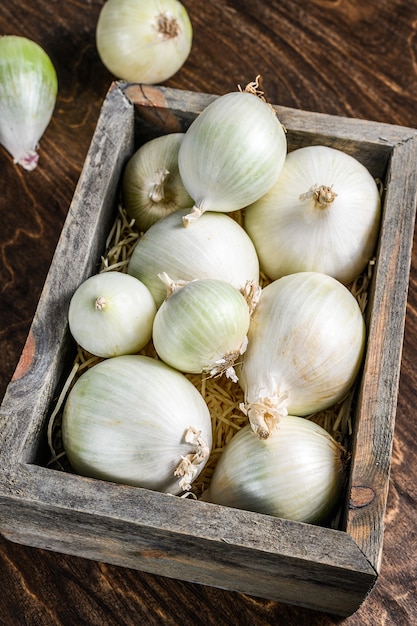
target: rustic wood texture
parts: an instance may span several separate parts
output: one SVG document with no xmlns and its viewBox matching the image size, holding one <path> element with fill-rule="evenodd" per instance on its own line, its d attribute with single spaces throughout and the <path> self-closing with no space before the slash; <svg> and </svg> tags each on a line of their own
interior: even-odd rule
<svg viewBox="0 0 417 626">
<path fill-rule="evenodd" d="M 193 51 L 186 65 L 168 84 L 173 87 L 217 93 L 227 91 L 261 73 L 268 100 L 287 106 L 414 127 L 416 102 L 415 33 L 417 3 L 307 2 L 301 7 L 293 0 L 264 4 L 244 2 L 187 2 L 195 33 Z M 34 6 L 24 2 L 4 3 L 0 8 L 1 31 L 33 37 L 47 49 L 57 66 L 60 83 L 60 94 L 55 115 L 41 143 L 41 161 L 38 170 L 28 176 L 13 166 L 6 152 L 0 150 L 1 188 L 1 336 L 6 355 L 1 364 L 1 386 L 4 390 L 17 364 L 54 250 L 93 133 L 101 103 L 112 79 L 100 63 L 94 45 L 94 28 L 102 2 L 81 3 L 71 1 L 59 6 L 41 1 Z M 187 621 L 214 624 L 333 624 L 341 620 L 303 609 L 121 568 L 0 541 L 0 561 L 2 588 L 0 595 L 0 624 L 179 624 Z M 412 462 L 417 431 L 413 417 L 416 379 L 413 361 L 416 337 L 416 260 L 413 256 L 391 479 L 386 518 L 385 545 L 378 585 L 360 610 L 343 623 L 356 624 L 389 624 L 412 623 L 417 619 L 415 574 L 416 544 L 416 470 Z"/>
</svg>

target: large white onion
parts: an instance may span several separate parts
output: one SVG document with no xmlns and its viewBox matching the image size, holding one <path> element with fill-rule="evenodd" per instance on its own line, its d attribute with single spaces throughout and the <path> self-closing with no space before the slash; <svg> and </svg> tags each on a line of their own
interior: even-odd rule
<svg viewBox="0 0 417 626">
<path fill-rule="evenodd" d="M 185 7 L 177 0 L 107 0 L 101 10 L 96 29 L 96 44 L 99 55 L 103 63 L 115 77 L 126 81 L 152 84 L 164 82 L 179 70 L 189 55 L 192 43 L 192 25 Z"/>
<path fill-rule="evenodd" d="M 286 136 L 282 126 L 272 108 L 260 98 L 252 93 L 238 91 L 221 96 L 208 105 L 193 122 L 186 132 L 178 157 L 180 174 L 187 191 L 194 200 L 195 205 L 192 212 L 184 218 L 185 225 L 190 224 L 206 211 L 229 212 L 240 209 L 253 202 L 267 192 L 277 179 L 284 164 L 287 148 Z"/>
<path fill-rule="evenodd" d="M 338 501 L 344 484 L 346 452 L 322 427 L 304 418 L 292 416 L 284 416 L 281 420 L 278 428 L 265 440 L 259 439 L 253 432 L 249 425 L 238 431 L 225 447 L 217 463 L 209 488 L 203 495 L 202 500 L 226 506 L 257 512 L 295 521 L 310 523 L 319 523 L 326 519 Z"/>
<path fill-rule="evenodd" d="M 274 280 L 284 275 L 302 271 L 314 271 L 329 274 L 347 285 L 359 275 L 366 266 L 375 250 L 380 220 L 380 198 L 377 184 L 365 166 L 353 157 L 339 150 L 324 146 L 308 146 L 289 153 L 279 178 L 269 192 L 245 210 L 245 228 L 254 242 L 260 261 L 261 268 L 270 279 Z"/>
<path fill-rule="evenodd" d="M 313 272 L 303 272 L 283 277 L 273 282 L 263 289 L 253 316 L 248 334 L 248 347 L 242 358 L 242 364 L 239 381 L 244 391 L 244 408 L 255 432 L 262 438 L 267 438 L 282 416 L 288 413 L 293 415 L 304 416 L 323 410 L 341 400 L 352 386 L 361 365 L 365 340 L 365 325 L 358 302 L 346 287 L 330 276 Z"/>
<path fill-rule="evenodd" d="M 187 212 L 187 208 L 173 213 L 155 223 L 139 240 L 132 254 L 128 267 L 128 273 L 142 281 L 150 289 L 158 308 L 167 295 L 166 287 L 157 276 L 165 271 L 173 281 L 181 280 L 188 281 L 198 278 L 214 278 L 228 282 L 240 290 L 249 282 L 257 283 L 259 279 L 259 263 L 253 243 L 242 227 L 229 216 L 221 213 L 206 213 L 190 228 L 184 228 L 182 218 Z"/>
<path fill-rule="evenodd" d="M 86 371 L 78 380 L 70 392 L 64 408 L 62 424 L 63 445 L 70 463 L 75 472 L 84 476 L 137 486 L 168 493 L 177 494 L 190 488 L 191 483 L 200 473 L 208 459 L 212 438 L 210 415 L 206 404 L 199 392 L 185 376 L 158 360 L 146 356 L 128 355 L 105 360 Z"/>
</svg>

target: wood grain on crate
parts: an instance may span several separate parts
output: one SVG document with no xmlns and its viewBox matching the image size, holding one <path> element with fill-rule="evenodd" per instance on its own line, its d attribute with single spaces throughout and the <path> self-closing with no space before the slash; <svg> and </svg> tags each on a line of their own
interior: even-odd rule
<svg viewBox="0 0 417 626">
<path fill-rule="evenodd" d="M 38 307 L 17 375 L 7 389 L 0 416 L 0 457 L 1 461 L 0 506 L 1 530 L 10 540 L 173 577 L 225 588 L 347 616 L 359 607 L 377 578 L 382 546 L 383 522 L 388 481 L 414 219 L 416 180 L 409 163 L 416 157 L 416 130 L 309 113 L 277 107 L 277 112 L 288 133 L 290 149 L 315 142 L 338 147 L 360 158 L 376 177 L 384 178 L 386 187 L 381 235 L 368 318 L 368 349 L 356 411 L 351 482 L 345 507 L 346 531 L 317 527 L 71 475 L 42 467 L 49 409 L 65 374 L 69 342 L 66 315 L 69 298 L 80 282 L 98 268 L 102 243 L 114 217 L 120 173 L 135 144 L 132 131 L 159 134 L 185 128 L 214 96 L 154 87 L 115 84 L 108 94 Z"/>
</svg>

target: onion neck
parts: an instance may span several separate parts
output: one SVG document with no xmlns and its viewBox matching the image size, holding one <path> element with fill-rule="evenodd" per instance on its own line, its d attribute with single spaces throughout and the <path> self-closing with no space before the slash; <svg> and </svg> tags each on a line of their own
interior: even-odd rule
<svg viewBox="0 0 417 626">
<path fill-rule="evenodd" d="M 166 10 L 157 17 L 157 25 L 156 27 L 158 32 L 162 37 L 164 39 L 174 39 L 179 36 L 180 32 L 180 26 L 178 20 L 174 17 Z"/>
<path fill-rule="evenodd" d="M 158 278 L 163 282 L 167 290 L 166 298 L 168 298 L 174 294 L 177 291 L 192 281 L 182 280 L 183 279 L 175 280 L 171 279 L 169 275 L 165 272 L 158 273 Z"/>
<path fill-rule="evenodd" d="M 102 296 L 98 296 L 95 301 L 95 308 L 97 311 L 101 311 L 105 309 L 107 304 L 106 299 Z"/>
<path fill-rule="evenodd" d="M 162 202 L 165 198 L 165 182 L 170 172 L 165 168 L 160 168 L 155 173 L 155 181 L 150 185 L 149 198 L 152 202 L 157 203 Z"/>
<path fill-rule="evenodd" d="M 277 428 L 281 418 L 289 414 L 287 409 L 288 399 L 288 395 L 284 393 L 269 397 L 259 397 L 255 402 L 245 402 L 240 405 L 240 408 L 244 414 L 248 416 L 251 427 L 255 434 L 261 439 L 266 439 L 270 437 L 271 432 Z"/>
<path fill-rule="evenodd" d="M 206 462 L 210 454 L 210 449 L 206 442 L 201 435 L 201 432 L 191 425 L 185 434 L 185 442 L 192 445 L 194 449 L 191 453 L 184 456 L 174 472 L 174 476 L 179 477 L 179 486 L 181 490 L 188 491 L 191 489 L 191 485 L 202 463 Z"/>
<path fill-rule="evenodd" d="M 38 153 L 34 150 L 27 150 L 21 157 L 15 159 L 15 163 L 17 163 L 23 168 L 27 171 L 33 171 L 37 167 L 39 159 Z"/>
<path fill-rule="evenodd" d="M 202 205 L 202 201 L 201 203 L 196 203 L 192 208 L 190 213 L 182 217 L 183 225 L 186 227 L 192 225 L 195 221 L 201 217 L 205 210 Z"/>
<path fill-rule="evenodd" d="M 333 190 L 332 186 L 320 185 L 314 185 L 305 193 L 300 195 L 298 199 L 303 200 L 314 199 L 315 208 L 320 209 L 327 209 L 333 202 L 337 196 L 337 195 Z"/>
<path fill-rule="evenodd" d="M 234 366 L 238 359 L 246 350 L 248 343 L 248 339 L 246 335 L 240 348 L 226 354 L 220 359 L 205 368 L 203 372 L 207 374 L 211 377 L 219 377 L 224 375 L 235 383 L 239 381 Z"/>
</svg>

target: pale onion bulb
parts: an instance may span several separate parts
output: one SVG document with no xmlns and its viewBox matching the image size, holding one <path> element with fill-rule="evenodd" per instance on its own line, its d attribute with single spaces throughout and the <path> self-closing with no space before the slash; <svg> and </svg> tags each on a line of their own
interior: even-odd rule
<svg viewBox="0 0 417 626">
<path fill-rule="evenodd" d="M 284 275 L 302 271 L 315 271 L 329 274 L 345 284 L 349 283 L 363 271 L 374 253 L 378 236 L 380 219 L 380 197 L 377 185 L 367 168 L 355 158 L 339 150 L 324 146 L 308 146 L 289 153 L 279 178 L 267 194 L 245 210 L 245 228 L 254 242 L 260 261 L 261 268 L 270 279 L 274 280 Z"/>
<path fill-rule="evenodd" d="M 236 383 L 237 379 L 234 367 L 236 361 L 246 349 L 250 315 L 248 304 L 243 294 L 229 283 L 213 279 L 199 279 L 178 285 L 173 284 L 168 275 L 162 275 L 161 279 L 166 283 L 169 294 L 158 310 L 154 320 L 152 336 L 155 349 L 160 358 L 168 364 L 185 373 L 204 373 L 210 376 L 219 376 L 224 374 Z"/>
<path fill-rule="evenodd" d="M 192 25 L 185 7 L 177 0 L 107 0 L 101 10 L 96 29 L 96 46 L 101 60 L 108 70 L 117 78 L 132 82 L 151 84 L 164 82 L 179 70 L 190 54 L 192 43 Z"/>
<path fill-rule="evenodd" d="M 204 467 L 208 459 L 212 443 L 211 421 L 209 411 L 203 398 L 191 382 L 182 374 L 156 359 L 138 355 L 128 355 L 105 360 L 91 368 L 81 375 L 70 392 L 64 407 L 62 423 L 62 435 L 65 452 L 74 471 L 84 476 L 151 489 L 176 495 L 188 488 Z"/>
<path fill-rule="evenodd" d="M 241 209 L 256 200 L 267 192 L 277 179 L 284 164 L 287 148 L 285 132 L 273 109 L 257 95 L 244 91 L 236 91 L 219 97 L 208 105 L 191 124 L 187 131 L 179 152 L 179 171 L 185 187 L 194 201 L 193 210 L 183 219 L 186 226 L 192 223 L 205 211 L 229 212 Z"/>
<path fill-rule="evenodd" d="M 243 409 L 247 414 L 254 430 L 261 438 L 267 438 L 279 422 L 281 415 L 289 414 L 304 416 L 326 409 L 341 400 L 353 385 L 362 361 L 365 339 L 365 327 L 362 313 L 356 299 L 344 285 L 333 278 L 324 274 L 312 272 L 302 272 L 283 277 L 271 283 L 263 289 L 252 317 L 248 335 L 248 347 L 243 356 L 239 380 L 244 393 Z"/>
<path fill-rule="evenodd" d="M 238 431 L 226 445 L 217 462 L 209 488 L 203 493 L 202 500 L 230 507 L 257 512 L 295 521 L 309 523 L 320 523 L 327 519 L 339 500 L 345 481 L 346 452 L 327 431 L 315 423 L 300 417 L 288 415 L 282 418 L 278 427 L 267 440 L 259 439 L 248 425 Z"/>
<path fill-rule="evenodd" d="M 128 272 L 143 282 L 150 289 L 158 308 L 167 295 L 166 288 L 159 278 L 159 274 L 165 272 L 175 281 L 182 280 L 188 281 L 198 278 L 214 278 L 228 282 L 240 290 L 249 282 L 259 283 L 259 263 L 253 243 L 242 227 L 230 216 L 220 213 L 206 213 L 190 228 L 183 228 L 182 218 L 187 214 L 187 208 L 173 213 L 155 223 L 138 241 L 133 251 L 128 267 Z"/>
<path fill-rule="evenodd" d="M 142 145 L 132 156 L 127 163 L 123 176 L 122 185 L 124 205 L 128 215 L 135 220 L 135 225 L 139 231 L 144 232 L 155 222 L 176 210 L 192 206 L 193 202 L 183 185 L 178 168 L 178 152 L 185 133 L 173 133 L 155 138 Z"/>
<path fill-rule="evenodd" d="M 78 344 L 87 351 L 97 356 L 106 358 L 127 354 L 134 354 L 143 348 L 151 339 L 153 321 L 156 313 L 156 305 L 148 288 L 136 278 L 118 271 L 109 271 L 92 276 L 83 282 L 76 290 L 71 298 L 68 315 L 70 332 Z"/>
<path fill-rule="evenodd" d="M 36 43 L 24 37 L 10 35 L 0 36 L 0 142 L 12 156 L 15 162 L 26 170 L 31 171 L 36 168 L 39 158 L 38 151 L 38 144 L 50 121 L 55 106 L 58 88 L 56 71 L 47 53 Z"/>
</svg>

